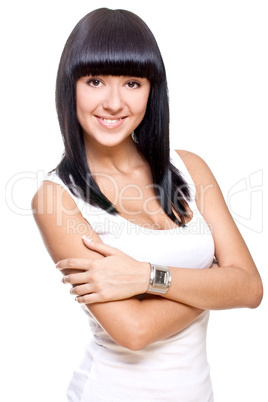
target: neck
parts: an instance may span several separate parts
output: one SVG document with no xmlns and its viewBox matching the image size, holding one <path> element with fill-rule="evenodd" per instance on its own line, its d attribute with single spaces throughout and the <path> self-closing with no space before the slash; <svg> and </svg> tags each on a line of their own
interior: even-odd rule
<svg viewBox="0 0 268 402">
<path fill-rule="evenodd" d="M 144 158 L 138 150 L 136 145 L 131 138 L 127 138 L 124 142 L 112 147 L 104 147 L 92 141 L 89 143 L 85 144 L 87 160 L 91 171 L 93 174 L 102 172 L 103 173 L 107 172 L 112 173 L 126 172 L 140 164 L 144 162 Z"/>
</svg>

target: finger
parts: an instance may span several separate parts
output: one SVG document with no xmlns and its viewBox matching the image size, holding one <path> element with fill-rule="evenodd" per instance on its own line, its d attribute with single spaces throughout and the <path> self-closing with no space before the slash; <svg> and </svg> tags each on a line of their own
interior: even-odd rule
<svg viewBox="0 0 268 402">
<path fill-rule="evenodd" d="M 76 274 L 77 273 L 74 273 L 66 275 L 62 278 L 62 282 L 65 284 L 69 284 L 74 285 L 84 284 L 90 281 L 90 276 L 88 271 L 85 272 Z"/>
<path fill-rule="evenodd" d="M 71 294 L 74 295 L 79 296 L 83 296 L 92 293 L 93 291 L 94 290 L 92 285 L 88 283 L 86 284 L 85 284 L 73 287 L 70 291 Z"/>
<path fill-rule="evenodd" d="M 68 269 L 81 270 L 88 270 L 90 267 L 94 259 L 89 259 L 91 258 L 86 259 L 72 258 L 67 258 L 69 259 L 64 259 L 59 261 L 56 265 L 56 268 L 60 270 Z"/>
<path fill-rule="evenodd" d="M 99 295 L 99 293 L 90 293 L 83 296 L 77 296 L 74 300 L 81 304 L 90 304 L 103 302 L 107 301 L 104 298 Z"/>
<path fill-rule="evenodd" d="M 92 250 L 96 251 L 104 256 L 109 256 L 114 255 L 119 253 L 121 252 L 117 249 L 113 247 L 107 245 L 101 242 L 91 240 L 91 238 L 84 236 L 82 238 L 84 242 L 85 245 Z"/>
</svg>

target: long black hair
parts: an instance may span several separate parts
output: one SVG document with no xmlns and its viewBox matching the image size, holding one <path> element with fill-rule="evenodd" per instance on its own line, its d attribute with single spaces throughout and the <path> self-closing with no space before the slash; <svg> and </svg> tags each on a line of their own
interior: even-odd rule
<svg viewBox="0 0 268 402">
<path fill-rule="evenodd" d="M 185 200 L 190 198 L 189 189 L 178 170 L 170 162 L 169 137 L 169 110 L 166 74 L 161 54 L 154 36 L 146 24 L 137 15 L 125 10 L 111 10 L 104 7 L 91 12 L 79 21 L 68 38 L 62 54 L 58 70 L 56 86 L 56 104 L 59 122 L 64 142 L 65 150 L 62 160 L 56 169 L 59 176 L 75 195 L 78 195 L 87 202 L 103 209 L 110 213 L 117 213 L 118 211 L 101 191 L 90 172 L 87 162 L 81 126 L 78 121 L 76 109 L 76 81 L 81 77 L 91 75 L 133 76 L 146 78 L 150 81 L 151 87 L 146 112 L 143 120 L 135 130 L 138 141 L 137 147 L 147 161 L 151 169 L 155 193 L 162 207 L 167 214 L 176 224 L 181 225 L 185 224 L 186 208 Z M 173 210 L 177 212 L 179 219 L 174 215 Z"/>
</svg>

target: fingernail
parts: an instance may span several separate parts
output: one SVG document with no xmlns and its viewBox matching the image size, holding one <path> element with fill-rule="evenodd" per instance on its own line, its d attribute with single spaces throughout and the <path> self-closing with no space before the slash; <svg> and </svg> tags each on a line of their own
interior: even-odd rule
<svg viewBox="0 0 268 402">
<path fill-rule="evenodd" d="M 91 238 L 84 235 L 83 237 L 82 235 L 83 240 L 87 242 L 91 242 L 93 240 Z"/>
</svg>

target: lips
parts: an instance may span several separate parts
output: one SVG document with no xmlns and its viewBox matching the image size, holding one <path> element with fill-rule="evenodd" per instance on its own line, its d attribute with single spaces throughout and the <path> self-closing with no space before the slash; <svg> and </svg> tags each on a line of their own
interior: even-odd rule
<svg viewBox="0 0 268 402">
<path fill-rule="evenodd" d="M 110 120 L 112 119 L 108 119 L 102 118 L 104 119 L 101 118 L 104 122 L 108 124 L 112 124 L 116 123 L 120 120 L 122 119 Z"/>
<path fill-rule="evenodd" d="M 99 122 L 101 126 L 111 129 L 119 127 L 124 122 L 126 117 L 122 117 L 110 118 L 105 117 L 95 116 L 98 121 Z"/>
</svg>

